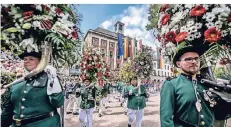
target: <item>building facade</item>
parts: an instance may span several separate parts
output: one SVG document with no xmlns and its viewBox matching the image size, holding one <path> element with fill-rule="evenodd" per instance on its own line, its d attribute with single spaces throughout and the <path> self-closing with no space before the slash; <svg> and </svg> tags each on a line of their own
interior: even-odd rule
<svg viewBox="0 0 231 127">
<path fill-rule="evenodd" d="M 83 50 L 83 52 L 86 47 L 91 47 L 98 48 L 103 54 L 103 61 L 104 61 L 109 65 L 111 70 L 119 70 L 119 69 L 123 63 L 124 62 L 128 60 L 133 58 L 136 54 L 139 48 L 139 44 L 137 43 L 138 41 L 134 38 L 128 37 L 128 47 L 129 53 L 127 59 L 122 56 L 118 57 L 118 38 L 117 33 L 121 33 L 123 34 L 124 29 L 124 25 L 122 22 L 118 22 L 114 25 L 115 27 L 115 32 L 110 31 L 99 27 L 95 30 L 89 29 L 84 38 Z M 159 60 L 158 53 L 156 58 L 155 56 L 153 63 L 154 67 L 154 70 L 152 78 L 161 80 L 166 78 L 168 76 L 172 76 L 171 67 L 169 64 L 164 64 L 164 68 L 160 68 L 159 64 Z M 124 38 L 126 37 L 125 35 Z"/>
</svg>

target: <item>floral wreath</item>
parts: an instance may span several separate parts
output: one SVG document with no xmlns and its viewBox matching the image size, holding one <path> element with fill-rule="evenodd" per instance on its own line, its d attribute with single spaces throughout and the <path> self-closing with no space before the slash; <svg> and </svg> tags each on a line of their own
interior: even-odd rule
<svg viewBox="0 0 231 127">
<path fill-rule="evenodd" d="M 2 5 L 1 10 L 1 30 L 2 28 L 1 36 L 1 40 L 5 43 L 13 46 L 13 48 L 19 51 L 27 50 L 27 52 L 33 51 L 37 52 L 41 51 L 41 46 L 44 41 L 47 41 L 52 44 L 53 51 L 52 55 L 55 60 L 59 58 L 65 60 L 64 56 L 75 55 L 69 52 L 78 44 L 79 35 L 78 37 L 79 30 L 75 24 L 77 20 L 76 14 L 72 12 L 72 8 L 71 5 L 61 4 L 50 4 L 52 5 L 44 4 L 10 4 L 8 5 Z"/>
<path fill-rule="evenodd" d="M 170 61 L 177 50 L 181 48 L 189 45 L 198 46 L 204 46 L 205 48 L 200 50 L 204 50 L 206 56 L 212 63 L 216 58 L 216 60 L 225 59 L 231 59 L 231 5 L 207 4 L 200 5 L 190 4 L 183 4 L 169 5 L 167 4 L 160 7 L 159 14 L 159 19 L 157 27 L 159 31 L 158 39 L 162 44 L 162 52 Z"/>
<path fill-rule="evenodd" d="M 128 81 L 135 76 L 134 71 L 132 68 L 132 62 L 130 61 L 126 61 L 128 62 L 124 62 L 121 67 L 119 72 L 119 76 L 122 81 L 127 82 Z"/>
<path fill-rule="evenodd" d="M 132 65 L 132 69 L 134 70 L 136 76 L 143 78 L 147 78 L 152 74 L 153 70 L 153 62 L 152 64 L 153 60 L 152 50 L 151 48 L 147 46 L 143 46 L 141 51 L 139 51 L 135 57 Z"/>
<path fill-rule="evenodd" d="M 102 61 L 102 55 L 99 50 L 95 49 L 87 49 L 87 50 L 83 52 L 82 59 L 82 60 L 80 64 L 81 73 L 82 73 L 80 76 L 82 80 L 88 78 L 89 78 L 94 82 L 98 81 L 99 85 L 103 85 L 102 81 L 107 80 L 109 77 L 109 68 L 106 63 Z"/>
</svg>

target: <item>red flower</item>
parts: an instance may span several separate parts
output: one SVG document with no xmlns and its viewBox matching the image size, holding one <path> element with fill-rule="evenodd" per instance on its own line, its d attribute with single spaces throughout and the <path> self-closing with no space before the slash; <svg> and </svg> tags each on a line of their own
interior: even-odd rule
<svg viewBox="0 0 231 127">
<path fill-rule="evenodd" d="M 59 15 L 63 12 L 62 11 L 60 8 L 55 8 L 56 13 Z"/>
<path fill-rule="evenodd" d="M 162 25 L 166 25 L 170 18 L 170 14 L 166 14 L 162 17 L 161 21 Z"/>
<path fill-rule="evenodd" d="M 89 66 L 88 64 L 87 69 L 92 69 L 94 67 L 90 65 Z"/>
<path fill-rule="evenodd" d="M 71 34 L 73 39 L 77 39 L 77 35 L 78 36 L 76 31 L 73 31 Z"/>
<path fill-rule="evenodd" d="M 162 6 L 161 7 L 159 11 L 160 12 L 166 12 L 164 11 L 168 8 L 169 4 L 166 4 Z"/>
<path fill-rule="evenodd" d="M 227 58 L 222 58 L 219 63 L 221 65 L 225 65 L 231 63 L 231 60 Z"/>
<path fill-rule="evenodd" d="M 32 11 L 28 11 L 23 13 L 24 20 L 25 20 L 33 16 L 33 12 Z"/>
<path fill-rule="evenodd" d="M 158 41 L 161 42 L 161 38 L 159 34 L 157 36 Z"/>
<path fill-rule="evenodd" d="M 41 28 L 48 30 L 52 28 L 51 22 L 48 20 L 41 20 Z"/>
<path fill-rule="evenodd" d="M 41 5 L 44 10 L 49 12 L 50 10 L 50 8 L 49 7 L 45 5 Z"/>
<path fill-rule="evenodd" d="M 224 49 L 227 49 L 227 46 L 226 45 L 222 45 L 223 50 Z"/>
<path fill-rule="evenodd" d="M 176 34 L 175 32 L 171 31 L 167 33 L 165 37 L 166 40 L 171 42 L 175 42 Z"/>
<path fill-rule="evenodd" d="M 181 42 L 186 38 L 188 33 L 186 32 L 180 32 L 176 37 L 176 39 L 175 37 L 176 42 Z"/>
<path fill-rule="evenodd" d="M 203 6 L 199 5 L 195 7 L 190 11 L 190 15 L 193 16 L 202 16 L 206 11 L 206 10 Z"/>
<path fill-rule="evenodd" d="M 231 22 L 231 13 L 230 13 L 227 20 L 229 21 L 227 22 Z"/>
<path fill-rule="evenodd" d="M 97 74 L 97 77 L 100 77 L 101 75 L 101 73 L 99 71 Z"/>
<path fill-rule="evenodd" d="M 96 64 L 96 67 L 99 68 L 101 67 L 101 64 Z"/>
<path fill-rule="evenodd" d="M 206 40 L 210 42 L 216 42 L 220 40 L 221 38 L 221 33 L 217 30 L 215 29 L 217 28 L 209 28 L 211 29 L 207 29 L 204 33 L 205 39 Z"/>
</svg>

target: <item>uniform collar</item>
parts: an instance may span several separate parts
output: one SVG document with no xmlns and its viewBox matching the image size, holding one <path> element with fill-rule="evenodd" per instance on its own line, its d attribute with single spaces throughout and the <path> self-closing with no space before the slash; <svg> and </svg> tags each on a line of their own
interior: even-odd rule
<svg viewBox="0 0 231 127">
<path fill-rule="evenodd" d="M 192 80 L 192 76 L 191 75 L 187 75 L 183 73 L 180 74 L 190 80 Z"/>
<path fill-rule="evenodd" d="M 183 73 L 180 74 L 191 81 L 193 80 L 191 75 L 187 75 Z M 196 79 L 199 80 L 200 80 L 201 76 L 200 78 L 200 75 L 196 75 Z"/>
</svg>

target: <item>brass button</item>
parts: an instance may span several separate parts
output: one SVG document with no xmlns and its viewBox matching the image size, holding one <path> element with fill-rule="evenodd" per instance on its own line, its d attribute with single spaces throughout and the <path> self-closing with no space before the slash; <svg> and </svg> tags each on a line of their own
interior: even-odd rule
<svg viewBox="0 0 231 127">
<path fill-rule="evenodd" d="M 201 118 L 204 118 L 204 115 L 201 115 Z"/>
<path fill-rule="evenodd" d="M 25 115 L 21 114 L 20 117 L 23 118 L 24 116 Z"/>
<path fill-rule="evenodd" d="M 30 86 L 30 84 L 27 84 L 25 85 Z"/>
<path fill-rule="evenodd" d="M 22 101 L 25 101 L 27 99 L 23 98 L 22 97 Z"/>
<path fill-rule="evenodd" d="M 24 93 L 27 93 L 27 91 L 24 91 Z"/>
<path fill-rule="evenodd" d="M 205 122 L 203 121 L 202 120 L 201 125 L 205 125 Z"/>
<path fill-rule="evenodd" d="M 24 109 L 26 107 L 22 106 L 21 105 L 21 109 Z"/>
</svg>

